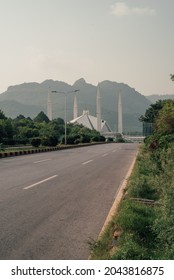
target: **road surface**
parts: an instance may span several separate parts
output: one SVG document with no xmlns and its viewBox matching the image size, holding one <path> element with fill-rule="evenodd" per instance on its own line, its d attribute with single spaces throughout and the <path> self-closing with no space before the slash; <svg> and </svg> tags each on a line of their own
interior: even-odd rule
<svg viewBox="0 0 174 280">
<path fill-rule="evenodd" d="M 113 143 L 52 152 L 8 158 L 0 159 L 0 259 L 5 260 L 9 259 L 22 260 L 62 259 L 73 260 L 87 259 L 89 255 L 89 249 L 88 242 L 91 238 L 96 239 L 103 225 L 116 196 L 118 189 L 124 178 L 135 156 L 138 144 L 119 144 Z"/>
</svg>

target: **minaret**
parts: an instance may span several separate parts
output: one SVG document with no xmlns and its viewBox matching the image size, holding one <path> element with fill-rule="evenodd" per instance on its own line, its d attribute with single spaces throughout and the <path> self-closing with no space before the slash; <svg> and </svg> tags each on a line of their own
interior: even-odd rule
<svg viewBox="0 0 174 280">
<path fill-rule="evenodd" d="M 98 83 L 97 90 L 96 104 L 96 108 L 97 122 L 97 131 L 99 131 L 100 133 L 101 129 L 101 101 L 100 90 L 99 85 Z"/>
<path fill-rule="evenodd" d="M 49 90 L 48 94 L 47 103 L 47 115 L 50 121 L 52 120 L 52 106 L 51 97 L 51 93 Z"/>
<path fill-rule="evenodd" d="M 123 130 L 122 123 L 122 105 L 121 92 L 119 92 L 118 101 L 118 133 L 122 134 Z"/>
<path fill-rule="evenodd" d="M 77 97 L 78 96 L 74 95 L 74 100 L 73 113 L 73 119 L 76 119 L 78 117 L 78 113 L 77 102 Z"/>
</svg>

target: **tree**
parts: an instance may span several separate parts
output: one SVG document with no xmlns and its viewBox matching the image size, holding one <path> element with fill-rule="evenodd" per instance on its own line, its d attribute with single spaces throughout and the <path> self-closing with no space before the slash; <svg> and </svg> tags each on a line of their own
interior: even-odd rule
<svg viewBox="0 0 174 280">
<path fill-rule="evenodd" d="M 64 125 L 64 120 L 61 118 L 57 118 L 53 120 L 52 123 L 55 123 L 59 125 Z"/>
<path fill-rule="evenodd" d="M 17 116 L 14 120 L 18 121 L 21 120 L 25 119 L 25 117 L 21 114 Z"/>
<path fill-rule="evenodd" d="M 156 117 L 155 124 L 155 132 L 162 134 L 170 134 L 174 133 L 174 101 L 172 100 L 168 100 L 164 105 L 162 109 L 160 111 L 157 118 Z"/>
<path fill-rule="evenodd" d="M 34 137 L 36 138 L 32 138 L 31 143 L 31 145 L 35 147 L 39 147 L 41 143 L 41 139 L 38 137 Z"/>
<path fill-rule="evenodd" d="M 41 144 L 44 146 L 52 146 L 53 147 L 57 145 L 58 144 L 58 140 L 56 136 L 51 135 L 49 136 L 46 137 L 46 136 L 41 139 Z"/>
<path fill-rule="evenodd" d="M 0 110 L 0 119 L 7 119 L 5 115 L 1 109 Z"/>
<path fill-rule="evenodd" d="M 174 74 L 170 74 L 171 80 L 174 81 Z"/>
<path fill-rule="evenodd" d="M 2 120 L 0 120 L 0 143 L 4 142 L 3 141 L 3 140 L 5 133 L 4 125 Z"/>
<path fill-rule="evenodd" d="M 149 108 L 146 111 L 144 117 L 142 114 L 139 119 L 142 123 L 143 122 L 153 123 L 159 112 L 162 108 L 164 104 L 165 100 L 158 100 L 155 104 L 151 104 Z"/>
<path fill-rule="evenodd" d="M 0 142 L 4 143 L 5 144 L 13 144 L 13 135 L 14 135 L 13 131 L 13 127 L 10 119 L 0 119 Z"/>
<path fill-rule="evenodd" d="M 40 123 L 44 122 L 49 123 L 49 119 L 43 111 L 41 111 L 34 119 L 35 122 L 42 122 Z"/>
</svg>

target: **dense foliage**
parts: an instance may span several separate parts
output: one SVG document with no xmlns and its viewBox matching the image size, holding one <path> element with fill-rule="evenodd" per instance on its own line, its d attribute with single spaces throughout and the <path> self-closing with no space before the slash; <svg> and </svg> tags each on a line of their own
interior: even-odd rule
<svg viewBox="0 0 174 280">
<path fill-rule="evenodd" d="M 20 115 L 14 119 L 9 119 L 5 117 L 4 113 L 0 110 L 0 143 L 4 145 L 16 145 L 23 144 L 21 145 L 30 144 L 36 147 L 41 146 L 39 145 L 46 146 L 55 146 L 59 143 L 64 143 L 64 135 L 65 131 L 64 120 L 60 118 L 55 119 L 50 122 L 48 118 L 44 113 L 45 112 L 40 112 L 33 120 L 30 118 L 26 118 L 22 115 Z M 105 138 L 100 136 L 100 135 L 96 130 L 91 131 L 90 129 L 86 128 L 81 125 L 77 125 L 67 124 L 67 144 L 71 144 L 86 143 L 93 141 L 97 142 L 98 141 L 105 141 Z"/>
<path fill-rule="evenodd" d="M 145 143 L 141 146 L 134 170 L 129 180 L 123 201 L 120 203 L 119 211 L 115 216 L 110 225 L 100 240 L 93 244 L 92 251 L 92 258 L 97 259 L 112 259 L 121 260 L 138 259 L 143 260 L 147 259 L 151 260 L 156 259 L 174 259 L 174 202 L 174 177 L 173 173 L 174 167 L 174 104 L 173 100 L 165 100 L 155 117 L 152 113 L 155 128 L 153 134 L 145 139 Z M 120 237 L 115 240 L 114 231 L 119 229 L 121 233 Z M 151 106 L 146 113 L 146 117 L 152 108 L 156 108 L 156 106 Z M 158 105 L 162 103 L 160 101 Z"/>
</svg>

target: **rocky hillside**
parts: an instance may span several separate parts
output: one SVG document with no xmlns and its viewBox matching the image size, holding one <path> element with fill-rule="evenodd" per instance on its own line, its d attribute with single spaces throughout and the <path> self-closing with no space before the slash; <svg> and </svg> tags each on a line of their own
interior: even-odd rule
<svg viewBox="0 0 174 280">
<path fill-rule="evenodd" d="M 34 118 L 42 109 L 46 114 L 47 110 L 47 97 L 49 91 L 54 91 L 66 92 L 78 89 L 81 91 L 77 92 L 78 108 L 78 114 L 80 115 L 84 109 L 88 109 L 92 115 L 96 115 L 96 93 L 98 87 L 86 82 L 82 77 L 72 85 L 59 81 L 47 80 L 41 83 L 25 83 L 9 87 L 6 92 L 0 94 L 0 109 L 4 112 L 6 116 L 14 118 L 20 114 L 23 114 L 24 116 Z M 139 116 L 142 115 L 149 106 L 151 102 L 144 96 L 139 93 L 134 89 L 125 84 L 111 81 L 102 81 L 100 84 L 101 97 L 102 113 L 102 118 L 105 119 L 113 130 L 117 130 L 117 108 L 119 91 L 121 91 L 122 96 L 123 116 L 123 128 L 125 132 L 134 131 L 142 131 L 142 125 L 138 120 Z M 59 117 L 64 118 L 64 98 L 63 94 L 56 93 L 52 93 L 53 118 Z M 71 120 L 73 115 L 73 102 L 74 94 L 72 93 L 68 95 L 67 104 L 67 112 L 68 120 Z"/>
</svg>

